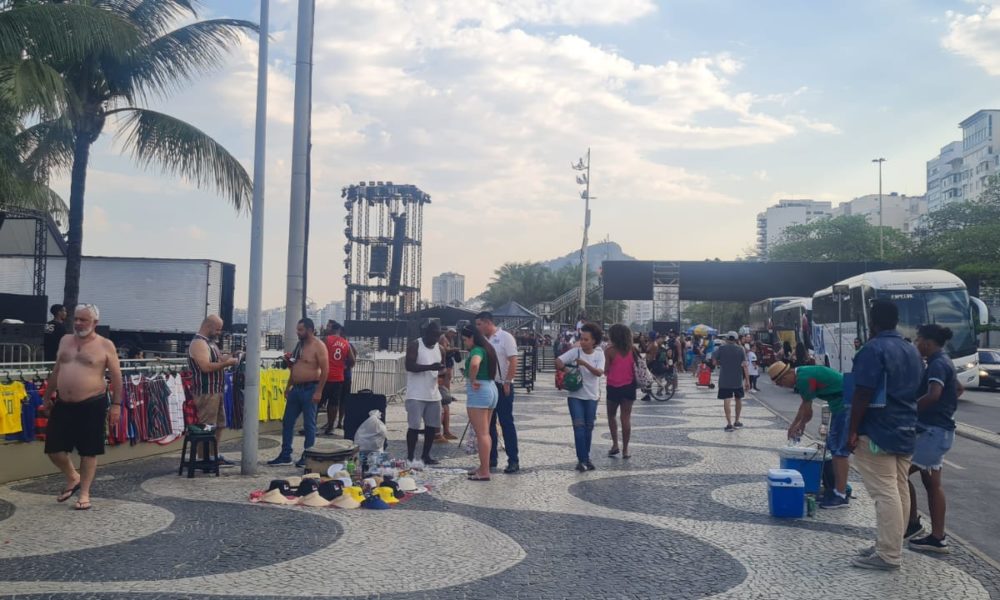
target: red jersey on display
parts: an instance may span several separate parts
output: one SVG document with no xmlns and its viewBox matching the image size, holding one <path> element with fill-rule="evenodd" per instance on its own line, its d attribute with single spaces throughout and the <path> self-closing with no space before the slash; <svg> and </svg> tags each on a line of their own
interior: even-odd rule
<svg viewBox="0 0 1000 600">
<path fill-rule="evenodd" d="M 341 382 L 345 381 L 345 372 L 347 365 L 347 361 L 350 355 L 350 346 L 347 340 L 341 336 L 329 335 L 324 340 L 328 353 L 328 360 L 329 368 L 327 381 L 332 382 Z"/>
</svg>

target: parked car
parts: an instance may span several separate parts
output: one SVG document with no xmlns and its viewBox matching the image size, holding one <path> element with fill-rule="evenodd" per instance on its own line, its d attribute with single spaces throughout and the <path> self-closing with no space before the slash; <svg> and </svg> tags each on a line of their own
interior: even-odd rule
<svg viewBox="0 0 1000 600">
<path fill-rule="evenodd" d="M 996 389 L 1000 388 L 1000 350 L 996 349 L 981 349 L 978 351 L 979 361 L 979 388 L 985 388 Z"/>
</svg>

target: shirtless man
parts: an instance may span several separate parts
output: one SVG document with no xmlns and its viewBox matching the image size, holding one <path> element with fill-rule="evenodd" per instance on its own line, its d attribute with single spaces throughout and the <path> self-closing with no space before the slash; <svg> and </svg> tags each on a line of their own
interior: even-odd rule
<svg viewBox="0 0 1000 600">
<path fill-rule="evenodd" d="M 302 414 L 305 433 L 304 449 L 308 449 L 315 444 L 317 424 L 317 408 L 322 399 L 323 386 L 320 384 L 327 381 L 329 365 L 326 345 L 315 336 L 315 325 L 311 319 L 305 317 L 297 323 L 297 334 L 299 341 L 288 360 L 291 364 L 291 374 L 285 391 L 286 405 L 282 422 L 282 445 L 280 455 L 266 464 L 272 466 L 288 465 L 292 463 L 292 444 L 297 418 Z M 305 461 L 304 455 L 294 464 L 298 467 L 304 467 Z"/>
<path fill-rule="evenodd" d="M 74 507 L 77 511 L 91 509 L 90 490 L 96 472 L 97 456 L 104 454 L 105 428 L 108 415 L 108 385 L 105 379 L 105 371 L 109 371 L 111 395 L 110 416 L 112 424 L 121 417 L 122 377 L 116 348 L 112 342 L 96 333 L 100 310 L 94 305 L 83 304 L 76 307 L 73 326 L 73 334 L 62 338 L 58 347 L 56 364 L 48 380 L 45 404 L 50 411 L 44 451 L 66 477 L 65 489 L 55 499 L 63 503 L 79 491 L 80 496 Z M 80 471 L 76 470 L 69 455 L 75 448 L 80 456 Z"/>
</svg>

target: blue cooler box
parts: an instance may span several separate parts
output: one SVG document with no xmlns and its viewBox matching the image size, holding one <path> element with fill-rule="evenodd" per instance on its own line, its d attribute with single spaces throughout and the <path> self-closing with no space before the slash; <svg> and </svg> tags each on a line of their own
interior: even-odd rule
<svg viewBox="0 0 1000 600">
<path fill-rule="evenodd" d="M 768 498 L 771 517 L 782 518 L 803 518 L 805 509 L 805 494 L 803 477 L 798 471 L 789 469 L 769 469 L 768 474 Z"/>
<path fill-rule="evenodd" d="M 781 469 L 791 469 L 799 472 L 804 480 L 806 494 L 818 494 L 820 490 L 822 471 L 824 459 L 830 460 L 830 455 L 820 451 L 817 447 L 799 446 L 790 446 L 779 449 Z"/>
</svg>

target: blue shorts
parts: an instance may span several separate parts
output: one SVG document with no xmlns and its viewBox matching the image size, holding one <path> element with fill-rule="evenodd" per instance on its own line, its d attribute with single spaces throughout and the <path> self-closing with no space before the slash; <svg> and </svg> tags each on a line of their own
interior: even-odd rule
<svg viewBox="0 0 1000 600">
<path fill-rule="evenodd" d="M 936 426 L 921 426 L 927 429 L 917 434 L 914 451 L 911 461 L 912 465 L 924 470 L 938 470 L 942 468 L 944 455 L 949 451 L 953 444 L 955 431 Z"/>
<path fill-rule="evenodd" d="M 831 415 L 826 444 L 829 452 L 836 457 L 849 457 L 851 453 L 847 446 L 847 440 L 849 431 L 850 417 L 850 411 L 848 407 L 839 413 Z"/>
<path fill-rule="evenodd" d="M 498 402 L 498 389 L 494 382 L 489 380 L 479 380 L 480 386 L 479 390 L 474 389 L 471 381 L 467 381 L 466 391 L 467 391 L 466 407 L 471 408 L 495 409 Z"/>
</svg>

